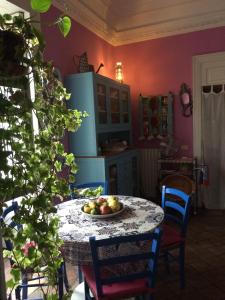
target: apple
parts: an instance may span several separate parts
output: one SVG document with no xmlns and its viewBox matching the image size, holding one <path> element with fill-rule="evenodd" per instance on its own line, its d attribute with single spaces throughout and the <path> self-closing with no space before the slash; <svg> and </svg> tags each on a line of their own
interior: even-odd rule
<svg viewBox="0 0 225 300">
<path fill-rule="evenodd" d="M 90 214 L 91 210 L 92 209 L 88 206 L 90 205 L 85 204 L 87 205 L 84 205 L 83 210 L 84 212 Z"/>
<path fill-rule="evenodd" d="M 96 207 L 96 203 L 93 201 L 89 201 L 89 203 L 88 204 L 91 209 L 94 209 Z"/>
<path fill-rule="evenodd" d="M 97 215 L 98 213 L 97 209 L 93 208 L 94 209 L 91 209 L 90 213 L 93 215 Z"/>
<path fill-rule="evenodd" d="M 109 197 L 108 195 L 107 202 L 111 203 L 109 202 L 116 202 L 114 201 L 118 202 L 118 200 L 119 200 L 117 196 L 114 196 L 110 195 Z"/>
<path fill-rule="evenodd" d="M 111 207 L 110 205 L 112 212 L 116 212 L 120 210 L 121 208 L 121 204 L 118 202 L 113 205 Z"/>
<path fill-rule="evenodd" d="M 104 204 L 100 206 L 100 212 L 102 215 L 106 214 L 110 214 L 111 213 L 111 209 L 108 205 L 104 205 Z"/>
<path fill-rule="evenodd" d="M 96 202 L 97 202 L 98 205 L 102 205 L 102 204 L 107 202 L 107 199 L 103 198 L 104 197 L 99 197 Z"/>
</svg>

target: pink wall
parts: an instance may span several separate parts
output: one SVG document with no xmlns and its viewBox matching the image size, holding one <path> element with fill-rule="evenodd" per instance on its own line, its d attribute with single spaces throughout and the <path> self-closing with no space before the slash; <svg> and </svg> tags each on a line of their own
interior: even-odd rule
<svg viewBox="0 0 225 300">
<path fill-rule="evenodd" d="M 114 71 L 113 68 L 113 55 L 114 47 L 109 44 L 87 29 L 78 23 L 72 20 L 72 26 L 69 34 L 65 39 L 61 34 L 56 26 L 48 26 L 48 24 L 52 24 L 61 13 L 58 9 L 53 7 L 48 13 L 41 15 L 42 28 L 43 34 L 44 32 L 46 42 L 45 57 L 46 60 L 52 60 L 57 68 L 58 67 L 63 75 L 71 74 L 76 72 L 76 68 L 73 59 L 73 55 L 80 55 L 86 51 L 88 55 L 88 60 L 89 64 L 93 64 L 96 71 L 101 62 L 103 62 L 105 66 L 101 70 L 100 74 L 106 76 L 111 77 Z"/>
<path fill-rule="evenodd" d="M 75 21 L 72 21 L 71 31 L 65 39 L 56 26 L 48 26 L 53 23 L 61 13 L 59 10 L 53 7 L 49 12 L 41 15 L 42 30 L 44 34 L 46 43 L 45 53 L 44 51 L 46 61 L 52 61 L 55 67 L 59 68 L 63 77 L 69 74 L 76 73 L 76 66 L 73 60 L 73 55 L 80 55 L 86 51 L 88 56 L 88 60 L 89 64 L 93 64 L 96 71 L 101 62 L 104 63 L 104 67 L 100 70 L 99 74 L 110 77 L 112 77 L 114 73 L 114 64 L 113 55 L 114 47 L 109 44 L 97 36 Z M 68 138 L 66 135 L 65 142 L 66 149 L 68 152 Z"/>
<path fill-rule="evenodd" d="M 149 146 L 152 142 L 138 143 L 138 107 L 138 96 L 141 92 L 142 95 L 157 94 L 162 94 L 171 91 L 176 95 L 174 106 L 174 134 L 180 143 L 189 146 L 189 150 L 183 153 L 183 155 L 192 155 L 193 139 L 192 117 L 187 118 L 182 116 L 178 95 L 181 83 L 185 82 L 192 88 L 192 57 L 195 55 L 221 51 L 225 51 L 225 27 L 212 29 L 180 35 L 142 42 L 121 46 L 115 48 L 115 57 L 116 61 L 122 61 L 124 68 L 125 82 L 131 86 L 134 133 L 136 144 L 140 146 Z"/>
<path fill-rule="evenodd" d="M 85 51 L 88 55 L 89 63 L 95 65 L 95 70 L 102 61 L 105 66 L 99 74 L 114 78 L 114 67 L 116 61 L 122 61 L 124 73 L 124 82 L 131 86 L 132 104 L 132 112 L 134 135 L 134 141 L 137 146 L 152 146 L 152 142 L 138 143 L 138 96 L 141 92 L 143 95 L 156 94 L 163 94 L 171 91 L 175 94 L 174 113 L 174 134 L 180 143 L 189 146 L 189 150 L 182 155 L 192 155 L 193 139 L 192 117 L 186 118 L 182 116 L 178 96 L 181 83 L 185 82 L 192 88 L 192 57 L 196 55 L 221 51 L 225 51 L 225 27 L 223 27 L 158 39 L 116 47 L 110 45 L 78 23 L 73 20 L 72 29 L 67 38 L 63 38 L 58 29 L 54 26 L 48 26 L 44 24 L 52 23 L 60 13 L 59 9 L 54 8 L 49 12 L 42 16 L 42 26 L 46 41 L 45 59 L 49 60 L 53 60 L 56 67 L 60 69 L 63 76 L 71 73 L 75 73 L 76 68 L 73 62 L 73 57 L 75 54 L 79 55 Z"/>
</svg>

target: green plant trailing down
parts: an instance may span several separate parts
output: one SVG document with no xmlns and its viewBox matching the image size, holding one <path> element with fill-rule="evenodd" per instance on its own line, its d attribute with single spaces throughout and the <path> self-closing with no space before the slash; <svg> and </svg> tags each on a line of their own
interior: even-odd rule
<svg viewBox="0 0 225 300">
<path fill-rule="evenodd" d="M 52 0 L 31 0 L 31 6 L 33 10 L 38 12 L 43 13 L 48 11 L 52 4 Z M 55 24 L 57 24 L 59 28 L 59 29 L 64 36 L 65 37 L 67 36 L 70 30 L 71 26 L 71 21 L 69 17 L 67 16 L 61 16 L 56 20 Z"/>
<path fill-rule="evenodd" d="M 97 187 L 99 188 L 93 189 L 91 188 L 77 189 L 75 187 L 74 191 L 75 195 L 78 195 L 82 197 L 93 198 L 99 197 L 102 193 L 103 191 L 103 187 L 101 186 Z"/>
<path fill-rule="evenodd" d="M 77 131 L 86 113 L 68 109 L 65 103 L 69 96 L 61 83 L 54 76 L 54 69 L 52 65 L 43 61 L 44 42 L 41 35 L 33 25 L 19 16 L 4 15 L 0 16 L 0 124 L 6 124 L 0 127 L 0 139 L 1 143 L 0 154 L 0 215 L 7 199 L 12 199 L 19 195 L 23 196 L 18 213 L 14 219 L 18 223 L 23 225 L 23 229 L 16 232 L 7 226 L 0 228 L 4 238 L 11 238 L 14 244 L 14 251 L 6 251 L 4 256 L 12 258 L 15 263 L 11 271 L 12 278 L 7 282 L 7 286 L 11 293 L 20 280 L 21 271 L 32 270 L 47 276 L 50 289 L 43 291 L 45 298 L 57 299 L 56 293 L 54 289 L 57 270 L 61 263 L 62 259 L 60 251 L 61 241 L 58 234 L 59 221 L 55 214 L 56 209 L 53 205 L 53 200 L 57 198 L 62 199 L 69 194 L 68 182 L 74 182 L 77 169 L 74 159 L 74 155 L 66 153 L 62 141 L 65 131 Z M 9 33 L 14 49 L 14 56 L 10 58 L 6 53 L 9 49 L 4 40 Z M 32 123 L 32 115 L 36 116 L 40 131 L 35 135 Z M 35 88 L 35 99 L 31 100 L 29 89 L 32 80 Z M 34 7 L 38 3 L 51 1 L 32 1 Z M 59 176 L 63 171 L 68 176 Z M 44 12 L 50 7 L 42 7 Z M 5 64 L 8 68 L 1 68 Z"/>
</svg>

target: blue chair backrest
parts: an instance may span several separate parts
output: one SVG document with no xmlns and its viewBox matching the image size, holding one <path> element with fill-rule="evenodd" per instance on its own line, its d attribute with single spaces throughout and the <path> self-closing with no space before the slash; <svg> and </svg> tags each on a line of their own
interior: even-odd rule
<svg viewBox="0 0 225 300">
<path fill-rule="evenodd" d="M 106 181 L 104 182 L 90 182 L 79 184 L 75 184 L 77 183 L 70 184 L 71 195 L 71 199 L 74 198 L 76 198 L 76 194 L 75 196 L 73 190 L 75 189 L 73 188 L 80 189 L 88 188 L 92 188 L 94 189 L 100 187 L 98 186 L 102 186 L 103 187 L 103 191 L 102 194 L 104 195 L 108 195 L 108 182 Z"/>
<path fill-rule="evenodd" d="M 150 233 L 133 235 L 116 237 L 108 238 L 106 239 L 96 240 L 94 236 L 89 238 L 92 256 L 93 264 L 93 268 L 95 276 L 97 290 L 98 296 L 103 296 L 103 286 L 109 284 L 121 282 L 127 282 L 138 279 L 144 278 L 148 279 L 149 283 L 149 287 L 154 288 L 155 284 L 155 279 L 157 264 L 157 260 L 158 256 L 161 237 L 161 231 L 158 227 L 154 232 Z M 136 271 L 135 269 L 134 273 L 125 274 L 118 272 L 118 274 L 113 273 L 106 277 L 102 278 L 101 275 L 101 270 L 106 266 L 111 269 L 114 265 L 125 265 L 129 263 L 139 262 L 137 261 L 145 263 L 148 262 L 148 267 L 144 270 Z M 140 253 L 130 254 L 124 255 L 119 253 L 119 245 L 126 243 L 139 243 L 141 242 L 151 242 L 151 244 L 147 244 L 148 246 L 146 251 L 143 251 L 143 247 L 140 247 Z M 108 258 L 100 258 L 98 249 L 101 247 L 114 246 L 117 251 L 112 251 L 112 255 Z M 128 248 L 132 249 L 132 244 L 127 244 Z"/>
<path fill-rule="evenodd" d="M 23 226 L 17 223 L 13 220 L 13 217 L 17 212 L 19 208 L 19 206 L 17 202 L 16 201 L 12 201 L 12 202 L 8 207 L 4 209 L 1 218 L 0 216 L 0 221 L 1 223 L 5 223 L 8 227 L 14 228 L 17 230 L 21 229 L 22 227 Z M 11 241 L 9 240 L 5 240 L 6 249 L 11 251 L 13 249 L 13 245 Z"/>
<path fill-rule="evenodd" d="M 177 224 L 180 228 L 180 229 L 182 236 L 186 235 L 187 226 L 188 222 L 190 208 L 191 202 L 191 196 L 186 194 L 184 192 L 174 188 L 169 188 L 163 185 L 162 190 L 162 207 L 164 210 L 165 216 L 164 220 L 166 221 L 168 220 L 173 222 Z"/>
</svg>

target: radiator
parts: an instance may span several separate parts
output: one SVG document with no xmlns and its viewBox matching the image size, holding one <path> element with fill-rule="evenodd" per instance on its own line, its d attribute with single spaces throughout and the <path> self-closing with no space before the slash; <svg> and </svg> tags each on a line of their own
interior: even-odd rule
<svg viewBox="0 0 225 300">
<path fill-rule="evenodd" d="M 139 172 L 140 180 L 140 191 L 142 196 L 146 198 L 156 197 L 158 178 L 158 160 L 160 157 L 160 153 L 159 149 L 140 149 L 139 160 L 139 166 L 140 174 Z"/>
</svg>

